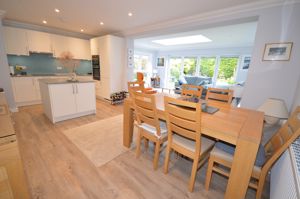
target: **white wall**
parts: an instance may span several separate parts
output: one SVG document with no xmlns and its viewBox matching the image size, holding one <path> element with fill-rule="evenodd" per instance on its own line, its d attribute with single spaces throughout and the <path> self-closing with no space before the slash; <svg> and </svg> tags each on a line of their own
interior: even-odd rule
<svg viewBox="0 0 300 199">
<path fill-rule="evenodd" d="M 244 95 L 240 106 L 251 108 L 256 108 L 268 98 L 270 97 L 283 99 L 286 103 L 289 110 L 291 109 L 300 73 L 300 66 L 299 68 L 300 58 L 299 54 L 300 52 L 300 27 L 299 23 L 300 15 L 300 4 L 295 4 L 265 9 L 260 12 L 259 17 L 255 43 L 253 50 L 252 59 L 248 73 L 248 77 L 244 92 Z M 266 43 L 275 43 L 277 42 L 293 42 L 293 47 L 290 61 L 262 61 L 264 49 Z"/>
<path fill-rule="evenodd" d="M 297 89 L 296 90 L 294 99 L 293 104 L 291 111 L 292 111 L 298 106 L 300 106 L 300 77 L 297 84 Z"/>
<path fill-rule="evenodd" d="M 2 20 L 1 9 L 0 11 L 0 87 L 4 89 L 7 101 L 8 101 L 9 106 L 12 111 L 17 111 L 17 107 L 14 100 L 13 92 L 9 73 L 10 73 L 8 65 L 7 56 L 5 50 L 4 44 L 3 31 Z"/>
</svg>

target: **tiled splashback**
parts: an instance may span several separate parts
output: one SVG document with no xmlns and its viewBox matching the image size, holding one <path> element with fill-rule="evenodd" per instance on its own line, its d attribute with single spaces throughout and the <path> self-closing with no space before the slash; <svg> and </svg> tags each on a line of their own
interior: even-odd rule
<svg viewBox="0 0 300 199">
<path fill-rule="evenodd" d="M 62 67 L 62 70 L 60 70 L 56 67 L 61 67 L 61 65 L 58 60 L 51 55 L 49 54 L 44 54 L 32 53 L 34 54 L 30 54 L 30 56 L 26 56 L 8 55 L 8 62 L 9 66 L 13 66 L 20 65 L 28 67 L 23 71 L 26 71 L 28 75 L 29 74 L 45 74 L 62 73 L 66 73 L 69 71 Z M 92 66 L 91 61 L 83 60 L 81 60 L 79 65 L 75 71 L 79 74 L 84 74 L 91 73 L 92 71 Z M 19 72 L 15 71 L 17 75 L 17 73 Z"/>
</svg>

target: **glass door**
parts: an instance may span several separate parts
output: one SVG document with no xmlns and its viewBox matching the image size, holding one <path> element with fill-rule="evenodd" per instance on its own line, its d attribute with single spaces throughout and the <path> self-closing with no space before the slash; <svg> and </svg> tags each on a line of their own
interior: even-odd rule
<svg viewBox="0 0 300 199">
<path fill-rule="evenodd" d="M 168 83 L 167 81 L 168 88 L 175 88 L 175 85 L 178 81 L 181 74 L 182 58 L 180 57 L 171 57 L 169 60 L 169 72 Z"/>
<path fill-rule="evenodd" d="M 216 85 L 222 87 L 226 87 L 231 84 L 233 84 L 235 83 L 235 79 L 237 67 L 239 59 L 239 57 L 221 57 L 220 59 L 220 63 L 219 65 L 217 78 Z"/>
</svg>

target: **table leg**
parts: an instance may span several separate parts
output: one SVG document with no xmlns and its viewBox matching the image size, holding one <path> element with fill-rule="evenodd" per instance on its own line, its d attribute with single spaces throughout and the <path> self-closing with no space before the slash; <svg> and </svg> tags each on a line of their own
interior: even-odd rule
<svg viewBox="0 0 300 199">
<path fill-rule="evenodd" d="M 258 143 L 253 142 L 245 140 L 239 139 L 237 142 L 232 166 L 225 195 L 225 199 L 241 199 L 245 198 L 254 164 L 259 145 Z"/>
<path fill-rule="evenodd" d="M 133 135 L 133 110 L 128 102 L 125 100 L 124 104 L 123 119 L 123 145 L 128 148 L 131 146 L 132 139 Z"/>
</svg>

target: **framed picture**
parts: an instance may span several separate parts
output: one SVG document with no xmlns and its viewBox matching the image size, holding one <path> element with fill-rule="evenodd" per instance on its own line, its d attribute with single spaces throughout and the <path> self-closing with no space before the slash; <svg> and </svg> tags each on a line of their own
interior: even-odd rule
<svg viewBox="0 0 300 199">
<path fill-rule="evenodd" d="M 249 56 L 245 56 L 243 60 L 243 61 L 242 65 L 243 63 L 242 68 L 243 70 L 247 70 L 248 69 L 250 65 L 251 57 Z"/>
<path fill-rule="evenodd" d="M 133 58 L 134 54 L 133 53 L 133 49 L 128 49 L 128 67 L 131 68 L 133 67 L 134 59 Z"/>
<path fill-rule="evenodd" d="M 157 67 L 164 67 L 165 65 L 165 58 L 164 57 L 160 57 L 158 58 L 157 59 Z"/>
<path fill-rule="evenodd" d="M 263 57 L 263 61 L 289 61 L 292 48 L 293 43 L 291 42 L 287 42 L 283 43 L 267 43 L 265 46 L 264 54 Z"/>
</svg>

